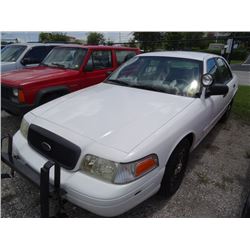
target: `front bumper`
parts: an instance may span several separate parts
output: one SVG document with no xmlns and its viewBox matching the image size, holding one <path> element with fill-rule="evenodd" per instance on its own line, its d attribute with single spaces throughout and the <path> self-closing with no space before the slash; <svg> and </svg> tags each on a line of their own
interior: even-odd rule
<svg viewBox="0 0 250 250">
<path fill-rule="evenodd" d="M 34 106 L 32 105 L 26 104 L 22 104 L 13 102 L 10 100 L 5 98 L 1 98 L 1 109 L 2 109 L 6 111 L 11 114 L 18 115 L 22 115 L 26 113 L 31 110 Z"/>
<path fill-rule="evenodd" d="M 158 168 L 139 179 L 131 183 L 120 185 L 113 184 L 102 181 L 87 175 L 79 171 L 71 171 L 61 168 L 60 185 L 61 187 L 66 193 L 63 198 L 89 211 L 102 216 L 111 217 L 119 215 L 131 209 L 154 194 L 159 190 L 162 176 L 163 176 L 163 171 L 159 168 Z M 42 167 L 48 160 L 42 156 L 31 148 L 28 144 L 26 139 L 22 136 L 20 132 L 17 132 L 13 139 L 13 146 L 12 155 L 18 158 L 18 161 L 21 161 L 38 174 L 41 170 Z M 50 175 L 50 183 L 53 183 L 54 177 L 52 173 Z"/>
<path fill-rule="evenodd" d="M 53 162 L 47 161 L 41 169 L 40 174 L 33 170 L 29 165 L 22 161 L 16 156 L 12 155 L 12 136 L 6 136 L 1 138 L 1 149 L 4 140 L 7 139 L 8 151 L 6 152 L 1 151 L 1 159 L 5 164 L 11 168 L 11 176 L 8 174 L 1 174 L 1 179 L 3 178 L 14 177 L 14 173 L 17 172 L 21 175 L 27 179 L 32 183 L 40 188 L 40 202 L 41 216 L 46 218 L 50 216 L 49 197 L 53 195 L 57 199 L 59 204 L 58 209 L 58 215 L 60 214 L 61 208 L 61 195 L 65 195 L 65 191 L 60 188 L 60 166 Z M 54 166 L 54 185 L 50 184 L 49 180 L 50 170 Z"/>
</svg>

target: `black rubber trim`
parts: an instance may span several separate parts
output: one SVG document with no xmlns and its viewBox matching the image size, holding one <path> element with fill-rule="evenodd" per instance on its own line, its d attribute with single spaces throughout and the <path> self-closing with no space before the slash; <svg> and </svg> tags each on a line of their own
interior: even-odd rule
<svg viewBox="0 0 250 250">
<path fill-rule="evenodd" d="M 68 87 L 64 85 L 60 85 L 62 86 L 54 86 L 46 88 L 40 90 L 37 95 L 35 101 L 35 106 L 39 106 L 39 105 L 41 102 L 43 97 L 48 94 L 56 93 L 58 94 L 63 93 L 67 94 L 71 92 L 70 91 Z"/>
<path fill-rule="evenodd" d="M 1 109 L 6 111 L 7 112 L 11 114 L 18 115 L 22 115 L 29 111 L 34 107 L 33 105 L 25 104 L 21 104 L 12 102 L 12 101 L 5 98 L 1 98 Z"/>
<path fill-rule="evenodd" d="M 28 142 L 31 147 L 36 151 L 50 160 L 60 164 L 64 169 L 72 170 L 76 165 L 81 153 L 80 147 L 65 139 L 37 125 L 31 124 L 29 128 L 28 135 Z M 47 143 L 52 148 L 48 151 L 44 150 L 42 144 L 43 142 Z"/>
</svg>

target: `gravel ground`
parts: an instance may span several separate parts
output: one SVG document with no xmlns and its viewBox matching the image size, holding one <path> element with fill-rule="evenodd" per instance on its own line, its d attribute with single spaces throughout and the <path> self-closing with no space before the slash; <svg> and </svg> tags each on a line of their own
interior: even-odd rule
<svg viewBox="0 0 250 250">
<path fill-rule="evenodd" d="M 216 126 L 191 155 L 187 172 L 183 182 L 177 193 L 170 200 L 163 200 L 160 196 L 156 195 L 119 217 L 226 217 L 238 217 L 240 216 L 247 193 L 250 189 L 250 126 L 238 120 L 231 115 L 230 119 L 224 124 L 219 123 Z M 39 193 L 37 189 L 17 174 L 14 179 L 3 179 L 1 183 L 1 217 L 39 217 L 40 213 L 39 200 Z M 2 111 L 1 117 L 2 127 L 2 135 L 8 133 L 13 134 L 20 127 L 20 118 L 9 115 Z M 65 203 L 65 208 L 66 212 L 69 217 L 99 217 L 69 203 Z M 2 173 L 8 170 L 2 162 Z"/>
</svg>

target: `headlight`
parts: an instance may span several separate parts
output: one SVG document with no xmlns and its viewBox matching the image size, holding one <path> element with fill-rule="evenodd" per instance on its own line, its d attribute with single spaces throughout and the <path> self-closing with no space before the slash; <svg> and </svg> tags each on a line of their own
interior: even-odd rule
<svg viewBox="0 0 250 250">
<path fill-rule="evenodd" d="M 158 157 L 154 154 L 153 154 L 134 162 L 128 163 L 119 163 L 108 160 L 92 155 L 86 155 L 81 166 L 81 170 L 91 175 L 109 182 L 117 184 L 124 184 L 135 180 L 149 172 L 158 166 Z"/>
<path fill-rule="evenodd" d="M 28 134 L 29 124 L 25 119 L 26 118 L 23 118 L 21 123 L 20 130 L 20 131 L 25 138 L 27 139 Z"/>
<path fill-rule="evenodd" d="M 18 97 L 18 91 L 19 93 L 18 89 L 14 88 L 13 91 L 13 95 L 16 97 Z"/>
</svg>

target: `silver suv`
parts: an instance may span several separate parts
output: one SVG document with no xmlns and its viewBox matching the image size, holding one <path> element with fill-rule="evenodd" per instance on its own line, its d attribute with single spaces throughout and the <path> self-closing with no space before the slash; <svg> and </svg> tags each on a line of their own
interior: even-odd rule
<svg viewBox="0 0 250 250">
<path fill-rule="evenodd" d="M 29 67 L 38 65 L 45 57 L 56 45 L 54 44 L 31 43 L 19 43 L 17 44 L 12 44 L 5 47 L 1 50 L 1 71 L 2 73 L 23 68 L 27 66 L 29 66 Z"/>
</svg>

